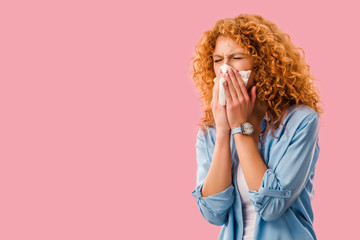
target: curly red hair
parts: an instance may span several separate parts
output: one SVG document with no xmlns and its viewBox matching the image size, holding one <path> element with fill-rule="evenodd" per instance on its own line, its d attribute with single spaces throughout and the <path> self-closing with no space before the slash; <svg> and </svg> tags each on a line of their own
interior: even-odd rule
<svg viewBox="0 0 360 240">
<path fill-rule="evenodd" d="M 199 89 L 203 108 L 203 116 L 199 125 L 204 133 L 206 128 L 214 125 L 214 119 L 211 106 L 212 95 L 212 91 L 214 84 L 213 80 L 216 76 L 213 66 L 213 53 L 217 39 L 220 35 L 234 39 L 246 52 L 247 55 L 253 57 L 253 65 L 254 79 L 257 91 L 257 97 L 260 102 L 265 108 L 265 112 L 268 119 L 267 123 L 268 131 L 271 123 L 273 126 L 272 134 L 278 128 L 287 112 L 288 107 L 295 104 L 304 104 L 312 108 L 320 115 L 323 111 L 319 105 L 320 101 L 318 89 L 316 88 L 313 76 L 310 72 L 310 68 L 305 61 L 305 54 L 303 48 L 297 48 L 291 41 L 289 35 L 283 32 L 273 23 L 259 15 L 251 14 L 241 14 L 234 18 L 229 18 L 218 20 L 211 29 L 205 32 L 195 47 L 195 55 L 191 58 L 193 70 L 192 77 L 195 87 Z M 299 50 L 303 52 L 303 56 L 300 54 Z"/>
</svg>

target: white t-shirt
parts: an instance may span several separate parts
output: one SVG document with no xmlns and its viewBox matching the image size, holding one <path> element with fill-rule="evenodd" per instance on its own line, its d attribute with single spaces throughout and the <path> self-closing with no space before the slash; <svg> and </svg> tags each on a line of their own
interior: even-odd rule
<svg viewBox="0 0 360 240">
<path fill-rule="evenodd" d="M 243 240 L 253 240 L 254 238 L 255 223 L 256 217 L 256 212 L 254 206 L 251 201 L 250 202 L 248 191 L 249 193 L 249 189 L 246 182 L 240 163 L 238 164 L 237 181 L 238 188 L 241 198 L 243 215 L 244 231 Z"/>
</svg>

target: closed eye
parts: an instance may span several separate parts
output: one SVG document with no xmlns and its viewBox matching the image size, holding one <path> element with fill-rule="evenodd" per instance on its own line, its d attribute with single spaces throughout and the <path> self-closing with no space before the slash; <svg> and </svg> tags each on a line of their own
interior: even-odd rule
<svg viewBox="0 0 360 240">
<path fill-rule="evenodd" d="M 217 60 L 213 61 L 216 62 L 216 63 L 220 61 L 222 61 L 222 59 L 221 60 Z M 236 59 L 244 59 L 242 58 L 233 58 Z"/>
</svg>

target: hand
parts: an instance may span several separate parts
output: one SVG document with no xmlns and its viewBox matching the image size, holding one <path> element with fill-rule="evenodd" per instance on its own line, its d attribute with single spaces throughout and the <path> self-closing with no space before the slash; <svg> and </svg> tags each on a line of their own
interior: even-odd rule
<svg viewBox="0 0 360 240">
<path fill-rule="evenodd" d="M 213 95 L 211 103 L 211 106 L 217 131 L 222 131 L 226 133 L 230 132 L 230 126 L 227 117 L 226 110 L 226 106 L 222 106 L 219 102 L 219 81 L 221 77 L 222 73 L 220 69 L 219 69 L 213 90 Z"/>
<path fill-rule="evenodd" d="M 248 93 L 244 82 L 241 78 L 240 73 L 230 68 L 225 76 L 226 82 L 225 80 L 224 84 L 226 103 L 227 116 L 230 128 L 233 129 L 237 127 L 244 122 L 247 121 L 252 112 L 253 111 L 256 97 L 256 86 L 253 86 L 250 91 L 251 91 L 251 99 Z"/>
</svg>

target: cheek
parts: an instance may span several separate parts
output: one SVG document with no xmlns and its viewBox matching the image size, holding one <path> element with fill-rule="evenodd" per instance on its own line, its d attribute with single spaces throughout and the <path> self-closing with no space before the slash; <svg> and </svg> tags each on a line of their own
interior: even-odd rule
<svg viewBox="0 0 360 240">
<path fill-rule="evenodd" d="M 253 67 L 252 66 L 249 62 L 245 61 L 242 61 L 241 59 L 241 61 L 237 63 L 237 64 L 233 67 L 239 71 L 243 71 L 252 70 Z"/>
<path fill-rule="evenodd" d="M 214 63 L 213 67 L 214 72 L 216 77 L 217 77 L 217 73 L 219 69 L 219 68 L 214 66 L 215 65 Z"/>
<path fill-rule="evenodd" d="M 218 75 L 218 72 L 220 68 L 219 66 L 215 67 L 214 68 L 214 72 L 216 77 L 220 77 Z"/>
</svg>

